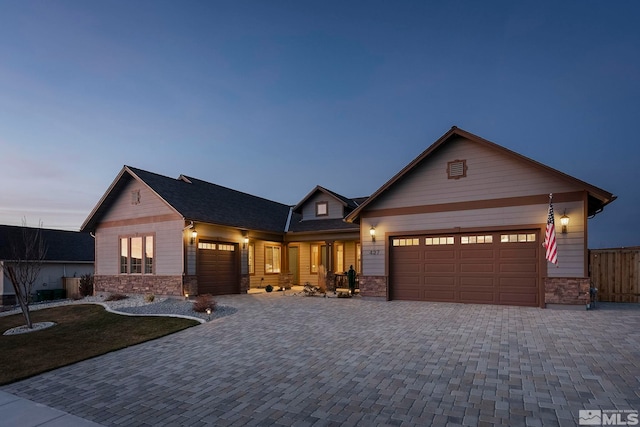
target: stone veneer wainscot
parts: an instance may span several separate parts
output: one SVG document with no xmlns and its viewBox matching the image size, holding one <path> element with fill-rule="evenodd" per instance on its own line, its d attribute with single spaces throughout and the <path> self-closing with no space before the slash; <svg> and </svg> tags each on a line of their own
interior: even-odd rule
<svg viewBox="0 0 640 427">
<path fill-rule="evenodd" d="M 179 296 L 183 296 L 183 276 L 177 276 L 139 275 L 120 275 L 116 276 L 106 275 L 96 275 L 94 278 L 94 292 L 105 292 L 129 294 L 134 294 L 153 293 L 157 295 Z"/>
</svg>

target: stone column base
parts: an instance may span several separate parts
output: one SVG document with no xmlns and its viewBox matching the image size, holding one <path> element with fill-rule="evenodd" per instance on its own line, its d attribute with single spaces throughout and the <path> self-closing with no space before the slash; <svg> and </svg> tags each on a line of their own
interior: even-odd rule
<svg viewBox="0 0 640 427">
<path fill-rule="evenodd" d="M 545 300 L 545 304 L 578 305 L 587 305 L 590 301 L 590 278 L 568 278 L 548 277 L 544 278 Z"/>
<path fill-rule="evenodd" d="M 364 297 L 382 299 L 388 299 L 388 285 L 386 276 L 368 276 L 360 275 L 359 279 L 359 283 L 360 295 Z"/>
</svg>

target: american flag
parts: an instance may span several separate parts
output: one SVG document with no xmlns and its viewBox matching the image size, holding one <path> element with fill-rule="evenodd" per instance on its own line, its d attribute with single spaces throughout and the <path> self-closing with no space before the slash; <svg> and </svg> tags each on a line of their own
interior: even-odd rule
<svg viewBox="0 0 640 427">
<path fill-rule="evenodd" d="M 550 197 L 548 213 L 548 218 L 547 222 L 545 238 L 544 245 L 546 249 L 546 260 L 554 264 L 557 264 L 557 248 L 555 232 L 554 214 L 552 202 Z"/>
</svg>

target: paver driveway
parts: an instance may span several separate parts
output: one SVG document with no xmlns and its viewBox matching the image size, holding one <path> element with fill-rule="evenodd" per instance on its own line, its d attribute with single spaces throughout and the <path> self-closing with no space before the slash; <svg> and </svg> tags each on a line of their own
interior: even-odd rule
<svg viewBox="0 0 640 427">
<path fill-rule="evenodd" d="M 499 306 L 376 301 L 295 297 L 275 293 L 220 297 L 219 302 L 239 308 L 237 314 L 154 341 L 109 354 L 1 388 L 3 390 L 106 425 L 446 425 L 577 425 L 579 409 L 640 409 L 640 306 L 611 305 L 587 312 Z"/>
</svg>

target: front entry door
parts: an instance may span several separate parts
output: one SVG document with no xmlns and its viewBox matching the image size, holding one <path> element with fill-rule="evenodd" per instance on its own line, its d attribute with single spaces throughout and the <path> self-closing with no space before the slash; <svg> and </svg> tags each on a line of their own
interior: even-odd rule
<svg viewBox="0 0 640 427">
<path fill-rule="evenodd" d="M 299 269 L 298 246 L 293 246 L 289 248 L 289 271 L 292 275 L 292 285 L 299 285 Z"/>
</svg>

